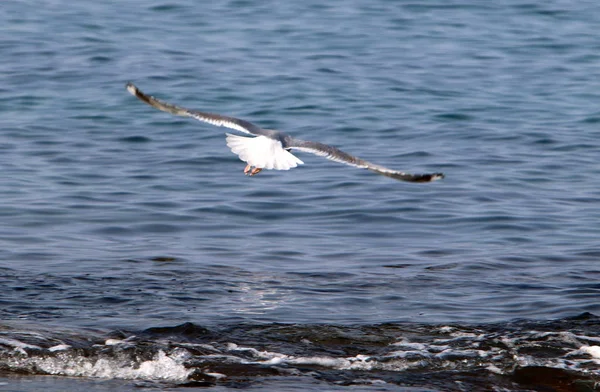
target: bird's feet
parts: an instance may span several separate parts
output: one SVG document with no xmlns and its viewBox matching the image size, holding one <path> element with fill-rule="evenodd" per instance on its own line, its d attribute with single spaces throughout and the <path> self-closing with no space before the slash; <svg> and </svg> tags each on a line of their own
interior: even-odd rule
<svg viewBox="0 0 600 392">
<path fill-rule="evenodd" d="M 262 168 L 252 168 L 252 166 L 251 165 L 247 165 L 244 170 L 244 174 L 246 175 L 253 176 L 257 174 L 261 171 L 262 171 Z"/>
</svg>

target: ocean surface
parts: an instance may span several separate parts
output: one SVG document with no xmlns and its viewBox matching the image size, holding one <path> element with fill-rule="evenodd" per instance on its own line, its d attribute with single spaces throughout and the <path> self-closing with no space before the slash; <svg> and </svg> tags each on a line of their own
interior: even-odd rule
<svg viewBox="0 0 600 392">
<path fill-rule="evenodd" d="M 597 1 L 395 1 L 379 0 L 321 1 L 169 0 L 127 1 L 7 0 L 0 5 L 0 387 L 4 391 L 195 391 L 428 391 L 590 391 L 600 389 L 600 6 Z M 444 172 L 447 178 L 426 185 L 402 182 L 296 151 L 305 164 L 290 171 L 266 170 L 253 177 L 243 176 L 244 165 L 225 145 L 225 129 L 160 112 L 126 93 L 127 81 L 161 99 L 191 108 L 234 116 L 305 139 L 327 143 L 372 162 L 413 173 Z"/>
</svg>

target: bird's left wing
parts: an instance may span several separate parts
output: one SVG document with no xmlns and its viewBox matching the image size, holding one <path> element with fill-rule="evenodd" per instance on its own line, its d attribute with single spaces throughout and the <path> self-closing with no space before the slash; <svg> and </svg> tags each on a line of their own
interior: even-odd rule
<svg viewBox="0 0 600 392">
<path fill-rule="evenodd" d="M 209 123 L 216 126 L 221 126 L 249 134 L 262 135 L 264 130 L 257 126 L 247 121 L 231 117 L 184 108 L 160 100 L 144 93 L 131 83 L 129 83 L 125 86 L 130 93 L 149 105 L 166 112 L 179 116 L 191 117 L 203 122 Z"/>
<path fill-rule="evenodd" d="M 394 170 L 366 161 L 351 155 L 334 147 L 321 143 L 289 138 L 286 144 L 286 148 L 313 153 L 313 154 L 324 157 L 331 160 L 359 168 L 363 168 L 385 176 L 399 180 L 411 182 L 429 182 L 444 178 L 444 173 L 412 174 Z"/>
</svg>

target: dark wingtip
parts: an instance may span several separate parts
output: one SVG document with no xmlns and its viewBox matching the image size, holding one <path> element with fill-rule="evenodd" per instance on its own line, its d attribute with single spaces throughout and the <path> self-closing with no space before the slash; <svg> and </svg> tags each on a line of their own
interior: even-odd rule
<svg viewBox="0 0 600 392">
<path fill-rule="evenodd" d="M 443 179 L 446 176 L 442 173 L 432 173 L 430 174 L 425 174 L 419 175 L 414 178 L 413 182 L 430 182 Z"/>
<path fill-rule="evenodd" d="M 430 182 L 442 179 L 446 176 L 442 173 L 415 174 L 410 174 L 398 172 L 391 172 L 393 173 L 377 171 L 377 173 L 394 179 L 404 181 L 416 183 L 423 183 Z"/>
</svg>

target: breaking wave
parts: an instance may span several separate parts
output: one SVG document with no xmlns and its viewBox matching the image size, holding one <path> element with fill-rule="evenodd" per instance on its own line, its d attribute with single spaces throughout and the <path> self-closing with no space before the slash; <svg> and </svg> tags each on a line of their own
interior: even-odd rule
<svg viewBox="0 0 600 392">
<path fill-rule="evenodd" d="M 366 326 L 317 325 L 239 325 L 208 329 L 189 323 L 173 327 L 150 328 L 140 331 L 116 331 L 106 334 L 26 329 L 6 325 L 0 327 L 0 370 L 7 373 L 151 381 L 173 385 L 228 385 L 247 384 L 266 377 L 311 377 L 320 381 L 338 385 L 384 383 L 426 386 L 443 390 L 456 390 L 458 383 L 469 390 L 483 390 L 501 387 L 507 390 L 554 388 L 558 385 L 568 385 L 595 390 L 600 380 L 600 319 L 590 314 L 583 314 L 578 317 L 550 322 L 520 322 L 475 326 L 400 324 L 382 324 Z"/>
</svg>

